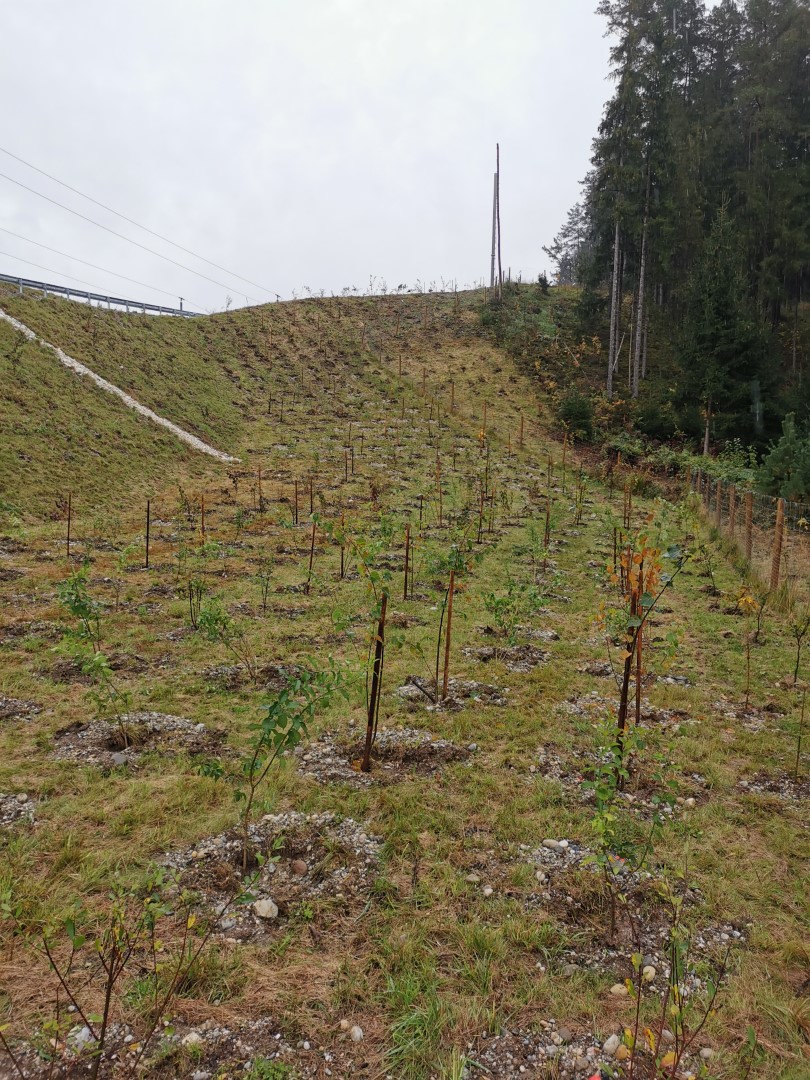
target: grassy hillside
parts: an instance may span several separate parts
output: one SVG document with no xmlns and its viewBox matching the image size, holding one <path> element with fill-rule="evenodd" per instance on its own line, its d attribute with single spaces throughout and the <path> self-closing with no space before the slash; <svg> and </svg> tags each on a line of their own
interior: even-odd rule
<svg viewBox="0 0 810 1080">
<path fill-rule="evenodd" d="M 516 434 L 521 406 L 534 414 L 531 392 L 492 376 L 500 364 L 480 326 L 475 296 L 416 298 L 412 297 L 321 300 L 273 305 L 191 320 L 161 318 L 104 311 L 53 298 L 0 290 L 0 304 L 12 315 L 147 406 L 216 447 L 258 465 L 272 463 L 282 442 L 304 458 L 309 438 L 325 439 L 338 468 L 351 423 L 380 427 L 397 419 L 404 396 L 410 409 L 414 392 L 421 397 L 423 368 L 429 364 L 430 380 L 424 392 L 447 415 L 451 380 L 481 415 L 488 397 L 490 433 Z M 159 450 L 165 440 L 102 391 L 72 382 L 53 357 L 29 343 L 15 355 L 17 333 L 6 324 L 0 330 L 0 375 L 11 390 L 2 403 L 11 438 L 0 453 L 5 498 L 35 510 L 51 504 L 69 487 L 92 502 L 112 483 L 123 499 L 148 487 L 155 477 L 212 476 L 209 463 L 180 449 L 174 462 Z M 16 469 L 21 454 L 28 454 L 28 470 Z M 116 455 L 109 466 L 97 453 Z M 458 427 L 455 416 L 449 419 L 449 435 Z M 143 433 L 135 442 L 130 431 Z M 72 436 L 68 424 L 78 424 Z"/>
<path fill-rule="evenodd" d="M 59 369 L 54 359 L 1 335 L 16 433 L 3 477 L 18 512 L 0 509 L 0 1033 L 0 1077 L 75 1075 L 90 1064 L 105 999 L 105 926 L 136 932 L 144 910 L 157 918 L 156 949 L 146 926 L 113 987 L 100 1076 L 304 1078 L 591 1078 L 600 1063 L 610 1076 L 650 1078 L 676 1056 L 679 1076 L 800 1080 L 808 1070 L 808 756 L 799 744 L 804 684 L 793 687 L 798 612 L 779 613 L 738 574 L 721 540 L 705 532 L 695 505 L 623 499 L 633 473 L 620 471 L 603 487 L 548 438 L 536 387 L 482 327 L 473 296 L 308 301 L 184 322 L 91 312 L 59 301 L 5 298 L 8 311 L 155 409 L 243 461 L 228 467 L 191 453 Z M 615 789 L 615 740 L 626 611 L 613 542 L 638 550 L 652 592 L 667 547 L 690 555 L 648 618 L 637 726 L 632 698 L 623 790 Z M 329 683 L 334 663 L 342 691 L 316 703 L 307 734 L 273 762 L 251 809 L 246 877 L 239 820 L 259 722 Z M 379 722 L 370 773 L 360 771 L 382 591 L 388 592 Z M 455 574 L 446 701 L 434 701 L 443 680 L 450 572 Z M 61 503 L 67 469 L 77 508 L 69 555 Z M 153 495 L 149 568 L 145 566 L 143 495 Z M 86 431 L 121 432 L 99 459 Z M 49 438 L 23 439 L 30 416 Z M 45 940 L 75 1003 L 49 968 Z M 68 930 L 87 937 L 72 960 Z"/>
</svg>

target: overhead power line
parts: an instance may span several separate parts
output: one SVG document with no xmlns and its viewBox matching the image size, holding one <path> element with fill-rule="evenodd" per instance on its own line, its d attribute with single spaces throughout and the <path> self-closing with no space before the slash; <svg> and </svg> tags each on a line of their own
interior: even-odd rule
<svg viewBox="0 0 810 1080">
<path fill-rule="evenodd" d="M 26 264 L 49 273 L 89 286 L 94 291 L 102 292 L 98 287 L 83 279 L 80 279 L 34 262 L 6 252 L 0 251 L 0 255 Z"/>
<path fill-rule="evenodd" d="M 167 238 L 161 234 L 141 224 L 127 216 L 48 173 L 1 146 L 0 151 L 29 168 L 114 215 L 172 246 L 240 281 L 247 283 L 272 296 L 279 296 L 275 291 L 233 272 L 222 266 Z"/>
<path fill-rule="evenodd" d="M 0 177 L 65 210 L 107 232 L 143 250 L 207 281 L 227 290 L 232 290 L 233 286 L 225 284 L 180 263 L 100 223 L 46 195 L 1 172 Z M 248 295 L 247 299 L 257 299 Z"/>
<path fill-rule="evenodd" d="M 139 286 L 169 296 L 175 297 L 179 294 L 151 285 L 99 266 L 95 264 L 58 250 L 4 228 L 0 227 L 0 231 L 14 237 L 53 253 L 90 267 L 103 273 L 112 275 Z M 199 306 L 192 299 L 190 301 L 195 308 Z M 28 260 L 20 259 L 20 261 L 27 262 Z M 15 255 L 11 258 L 20 258 Z M 52 272 L 61 273 L 56 271 Z"/>
</svg>

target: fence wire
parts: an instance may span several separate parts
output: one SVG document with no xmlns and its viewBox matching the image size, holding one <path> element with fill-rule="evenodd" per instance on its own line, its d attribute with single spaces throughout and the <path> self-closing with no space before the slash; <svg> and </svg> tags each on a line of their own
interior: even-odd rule
<svg viewBox="0 0 810 1080">
<path fill-rule="evenodd" d="M 742 489 L 697 470 L 690 475 L 690 488 L 701 496 L 706 521 L 736 547 L 739 555 L 765 591 L 783 593 L 789 603 L 810 603 L 810 504 L 781 499 Z"/>
</svg>

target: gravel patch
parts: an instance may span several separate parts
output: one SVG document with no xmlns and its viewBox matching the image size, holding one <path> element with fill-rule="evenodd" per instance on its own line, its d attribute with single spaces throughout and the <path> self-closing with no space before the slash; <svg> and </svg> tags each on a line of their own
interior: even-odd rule
<svg viewBox="0 0 810 1080">
<path fill-rule="evenodd" d="M 371 773 L 360 772 L 359 764 L 364 750 L 364 732 L 350 731 L 349 736 L 327 731 L 317 739 L 296 748 L 295 753 L 299 769 L 305 775 L 321 783 L 347 783 L 358 788 L 377 783 L 388 784 L 414 775 L 429 776 L 438 772 L 448 763 L 467 760 L 473 751 L 427 732 L 411 728 L 378 731 L 371 754 Z"/>
<path fill-rule="evenodd" d="M 136 765 L 141 756 L 147 752 L 202 754 L 210 753 L 220 747 L 224 733 L 211 731 L 203 724 L 181 717 L 156 712 L 142 711 L 122 715 L 120 724 L 117 720 L 101 720 L 75 723 L 54 734 L 55 759 L 108 768 Z"/>
<path fill-rule="evenodd" d="M 368 835 L 359 822 L 330 813 L 285 813 L 266 815 L 248 829 L 249 864 L 247 877 L 242 872 L 242 833 L 238 827 L 164 858 L 165 865 L 178 871 L 178 887 L 198 895 L 198 909 L 217 918 L 217 931 L 229 940 L 240 941 L 266 936 L 298 914 L 310 921 L 314 919 L 312 904 L 319 904 L 323 922 L 333 923 L 365 906 L 380 863 L 381 839 Z M 232 902 L 247 886 L 250 893 L 239 902 Z"/>
</svg>

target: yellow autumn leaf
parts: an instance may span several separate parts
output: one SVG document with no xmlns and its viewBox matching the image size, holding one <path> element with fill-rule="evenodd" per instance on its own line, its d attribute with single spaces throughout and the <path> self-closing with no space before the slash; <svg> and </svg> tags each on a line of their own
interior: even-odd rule
<svg viewBox="0 0 810 1080">
<path fill-rule="evenodd" d="M 190 914 L 187 920 L 187 929 L 192 929 L 196 923 L 196 914 Z"/>
<path fill-rule="evenodd" d="M 676 1055 L 674 1051 L 668 1051 L 661 1059 L 659 1063 L 660 1067 L 664 1069 L 671 1068 L 676 1064 Z"/>
</svg>

